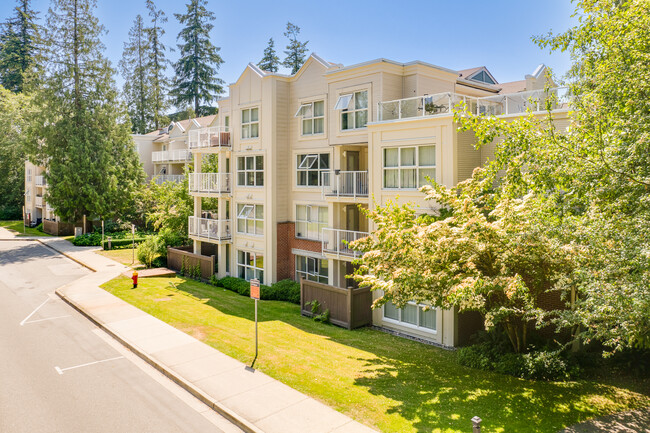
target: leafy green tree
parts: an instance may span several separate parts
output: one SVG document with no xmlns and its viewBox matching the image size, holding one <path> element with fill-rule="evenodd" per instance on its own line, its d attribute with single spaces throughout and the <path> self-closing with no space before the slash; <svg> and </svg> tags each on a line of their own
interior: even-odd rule
<svg viewBox="0 0 650 433">
<path fill-rule="evenodd" d="M 32 107 L 31 102 L 31 97 L 21 93 L 15 94 L 5 89 L 0 86 L 0 219 L 21 219 L 21 208 L 24 203 L 24 184 L 25 180 L 24 173 L 26 155 L 24 147 L 22 131 L 26 129 Z"/>
<path fill-rule="evenodd" d="M 554 128 L 552 114 L 541 120 L 530 117 L 514 122 L 468 115 L 456 117 L 465 129 L 474 129 L 480 146 L 493 141 L 495 137 L 503 137 L 496 148 L 496 157 L 490 168 L 492 179 L 496 180 L 501 172 L 506 174 L 502 192 L 512 197 L 532 192 L 546 201 L 550 220 L 575 227 L 560 238 L 563 244 L 579 246 L 579 264 L 572 276 L 575 301 L 572 309 L 564 311 L 557 323 L 563 327 L 573 327 L 576 336 L 586 341 L 599 340 L 614 350 L 634 346 L 650 347 L 650 226 L 650 125 L 648 61 L 647 53 L 650 46 L 650 4 L 646 1 L 584 0 L 577 3 L 576 14 L 582 17 L 578 25 L 564 33 L 534 38 L 541 47 L 570 52 L 574 60 L 568 76 L 573 97 L 569 108 L 573 121 L 569 130 L 561 133 Z"/>
<path fill-rule="evenodd" d="M 4 22 L 2 32 L 0 36 L 0 84 L 12 92 L 23 92 L 27 81 L 35 76 L 38 62 L 37 45 L 39 37 L 39 31 L 37 23 L 38 13 L 30 9 L 30 0 L 17 0 L 18 5 L 14 9 L 16 15 Z"/>
<path fill-rule="evenodd" d="M 119 63 L 120 70 L 124 79 L 123 93 L 132 125 L 133 133 L 144 134 L 152 129 L 154 121 L 152 94 L 154 90 L 152 87 L 151 72 L 149 65 L 151 48 L 149 39 L 141 15 L 137 15 L 133 25 L 129 32 L 129 41 L 125 43 L 122 58 Z"/>
<path fill-rule="evenodd" d="M 127 113 L 119 103 L 110 62 L 102 55 L 103 47 L 100 37 L 105 31 L 92 12 L 96 5 L 95 0 L 54 0 L 48 14 L 45 41 L 48 72 L 41 89 L 35 97 L 35 104 L 38 108 L 30 128 L 30 152 L 35 163 L 47 166 L 46 177 L 49 187 L 44 197 L 64 221 L 79 221 L 82 216 L 108 218 L 119 217 L 133 208 L 134 193 L 140 186 L 145 176 L 131 137 Z"/>
<path fill-rule="evenodd" d="M 270 72 L 277 72 L 280 64 L 280 60 L 275 50 L 274 46 L 274 42 L 273 38 L 269 38 L 268 44 L 263 53 L 263 57 L 257 65 L 263 70 Z"/>
<path fill-rule="evenodd" d="M 300 28 L 288 21 L 285 34 L 284 35 L 289 39 L 289 43 L 286 48 L 288 48 L 284 52 L 287 56 L 283 62 L 284 66 L 291 69 L 291 74 L 295 74 L 306 61 L 307 45 L 309 41 L 303 42 L 298 41 L 298 35 L 300 32 Z"/>
<path fill-rule="evenodd" d="M 189 195 L 188 176 L 186 175 L 184 181 L 180 182 L 165 182 L 159 185 L 152 181 L 141 193 L 139 201 L 147 206 L 145 210 L 147 222 L 153 224 L 155 230 L 167 229 L 185 238 L 188 232 L 188 219 L 193 213 L 193 198 Z"/>
<path fill-rule="evenodd" d="M 223 93 L 223 80 L 217 77 L 217 72 L 223 61 L 219 54 L 220 48 L 212 44 L 209 34 L 214 26 L 210 22 L 215 20 L 214 13 L 206 9 L 207 0 L 190 0 L 185 14 L 174 14 L 180 24 L 185 26 L 176 37 L 184 43 L 177 45 L 181 56 L 174 65 L 175 76 L 171 93 L 176 106 L 184 106 L 192 103 L 196 114 L 202 116 L 204 112 L 202 103 L 208 104 L 216 100 L 218 96 Z"/>
<path fill-rule="evenodd" d="M 557 313 L 543 310 L 540 306 L 540 299 L 552 292 L 565 290 L 562 277 L 573 270 L 573 252 L 547 233 L 547 221 L 540 217 L 540 207 L 544 205 L 533 194 L 517 199 L 502 199 L 493 207 L 494 194 L 488 190 L 481 170 L 477 169 L 473 178 L 450 189 L 440 185 L 423 187 L 427 199 L 450 211 L 450 216 L 437 218 L 429 217 L 416 218 L 413 207 L 390 204 L 367 213 L 377 228 L 373 235 L 351 244 L 364 252 L 357 278 L 361 286 L 382 291 L 383 296 L 375 302 L 375 308 L 389 301 L 401 308 L 410 301 L 447 309 L 456 308 L 460 311 L 478 311 L 484 316 L 486 329 L 490 330 L 498 326 L 505 330 L 515 352 L 520 353 L 527 349 L 527 330 L 532 325 L 542 325 L 546 319 Z"/>
<path fill-rule="evenodd" d="M 170 107 L 168 95 L 170 85 L 169 80 L 166 74 L 167 67 L 171 62 L 167 59 L 166 54 L 167 48 L 162 41 L 165 31 L 162 25 L 167 22 L 167 18 L 163 10 L 156 8 L 153 0 L 147 0 L 146 4 L 152 24 L 144 29 L 147 34 L 150 49 L 149 56 L 148 65 L 150 69 L 151 89 L 150 97 L 152 101 L 154 129 L 159 129 L 163 126 L 169 123 L 169 119 L 164 114 Z"/>
</svg>

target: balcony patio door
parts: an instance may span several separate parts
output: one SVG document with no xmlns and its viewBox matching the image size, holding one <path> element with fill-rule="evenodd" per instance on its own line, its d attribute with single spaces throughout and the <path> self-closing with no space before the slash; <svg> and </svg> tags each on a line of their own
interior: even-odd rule
<svg viewBox="0 0 650 433">
<path fill-rule="evenodd" d="M 360 163 L 360 152 L 358 151 L 346 151 L 346 171 L 359 171 Z"/>
<path fill-rule="evenodd" d="M 360 212 L 357 205 L 346 205 L 345 210 L 346 208 L 346 230 L 359 231 Z"/>
</svg>

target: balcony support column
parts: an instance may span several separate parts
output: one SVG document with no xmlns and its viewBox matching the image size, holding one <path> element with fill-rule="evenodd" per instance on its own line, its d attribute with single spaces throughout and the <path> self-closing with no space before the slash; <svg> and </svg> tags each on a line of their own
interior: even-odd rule
<svg viewBox="0 0 650 433">
<path fill-rule="evenodd" d="M 193 253 L 196 254 L 201 254 L 201 241 L 195 240 L 193 240 Z"/>
</svg>

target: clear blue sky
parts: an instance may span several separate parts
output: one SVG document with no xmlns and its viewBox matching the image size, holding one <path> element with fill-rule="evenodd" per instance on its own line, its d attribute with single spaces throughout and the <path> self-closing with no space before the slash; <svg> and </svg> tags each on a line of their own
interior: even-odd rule
<svg viewBox="0 0 650 433">
<path fill-rule="evenodd" d="M 570 17 L 574 8 L 569 0 L 548 0 L 541 2 L 526 0 L 484 1 L 470 0 L 462 1 L 426 0 L 415 1 L 353 0 L 312 1 L 208 0 L 208 8 L 216 14 L 215 26 L 211 34 L 213 43 L 220 48 L 224 62 L 218 75 L 228 83 L 234 82 L 249 62 L 258 62 L 269 38 L 273 36 L 280 58 L 287 43 L 283 33 L 288 20 L 301 28 L 301 40 L 309 40 L 308 48 L 327 60 L 348 65 L 383 57 L 401 62 L 420 60 L 453 69 L 462 69 L 486 65 L 499 82 L 521 80 L 540 63 L 545 63 L 561 76 L 568 69 L 570 61 L 567 53 L 547 54 L 532 43 L 531 36 L 553 31 L 560 32 L 575 24 L 576 20 Z M 115 67 L 136 14 L 146 15 L 145 0 L 97 0 L 96 14 L 109 32 L 104 38 L 106 53 Z M 180 28 L 172 13 L 185 12 L 184 0 L 157 0 L 156 4 L 168 14 L 166 44 L 175 47 L 176 37 Z M 0 20 L 4 21 L 12 12 L 15 0 L 1 0 L 0 5 Z M 41 11 L 41 23 L 49 6 L 49 0 L 32 0 L 33 9 Z M 177 52 L 169 56 L 175 61 Z"/>
</svg>

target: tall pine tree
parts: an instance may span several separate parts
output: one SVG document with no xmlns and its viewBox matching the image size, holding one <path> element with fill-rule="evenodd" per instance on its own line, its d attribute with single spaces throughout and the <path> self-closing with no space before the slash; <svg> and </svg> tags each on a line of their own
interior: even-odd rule
<svg viewBox="0 0 650 433">
<path fill-rule="evenodd" d="M 309 41 L 303 42 L 298 41 L 298 35 L 300 32 L 300 28 L 288 21 L 286 31 L 284 34 L 289 40 L 288 48 L 284 52 L 287 56 L 282 64 L 291 70 L 291 74 L 295 74 L 306 61 L 307 45 Z"/>
<path fill-rule="evenodd" d="M 3 23 L 0 35 L 0 84 L 7 89 L 16 92 L 22 92 L 30 76 L 34 76 L 37 63 L 38 26 L 36 22 L 38 13 L 30 9 L 30 0 L 17 0 L 18 5 L 14 9 L 15 15 Z"/>
<path fill-rule="evenodd" d="M 103 46 L 99 37 L 106 32 L 93 13 L 96 0 L 53 0 L 48 14 L 45 43 L 48 71 L 41 90 L 37 95 L 38 118 L 33 123 L 31 140 L 34 163 L 46 165 L 46 178 L 49 186 L 44 197 L 63 221 L 79 221 L 83 216 L 109 218 L 120 217 L 133 208 L 134 193 L 144 179 L 144 173 L 131 137 L 127 113 L 118 101 L 118 96 L 113 77 L 114 71 L 109 62 L 103 55 Z"/>
<path fill-rule="evenodd" d="M 263 53 L 263 57 L 257 65 L 263 70 L 270 72 L 277 72 L 280 64 L 280 60 L 276 53 L 274 46 L 274 42 L 273 38 L 269 38 L 268 44 Z"/>
<path fill-rule="evenodd" d="M 170 85 L 169 80 L 166 74 L 167 67 L 170 63 L 166 56 L 166 52 L 167 48 L 162 41 L 162 36 L 166 33 L 162 25 L 167 22 L 167 18 L 163 10 L 156 9 L 154 2 L 151 0 L 147 0 L 146 4 L 151 20 L 151 25 L 144 30 L 147 32 L 150 50 L 148 66 L 150 70 L 151 82 L 150 95 L 152 103 L 153 117 L 153 125 L 155 129 L 159 129 L 170 121 L 164 113 L 168 110 L 170 105 L 168 95 Z"/>
<path fill-rule="evenodd" d="M 190 0 L 185 14 L 174 14 L 180 24 L 185 26 L 176 37 L 184 42 L 178 45 L 180 52 L 180 58 L 174 65 L 175 77 L 171 94 L 177 107 L 183 107 L 191 103 L 197 115 L 203 115 L 208 107 L 202 107 L 201 103 L 208 104 L 214 101 L 223 91 L 223 80 L 217 78 L 217 71 L 223 62 L 219 54 L 220 48 L 213 45 L 210 41 L 209 33 L 213 27 L 210 22 L 215 20 L 215 14 L 206 9 L 207 0 Z"/>
<path fill-rule="evenodd" d="M 152 128 L 153 120 L 151 93 L 151 72 L 149 66 L 151 48 L 149 44 L 149 39 L 145 29 L 143 20 L 141 15 L 137 15 L 133 25 L 129 32 L 129 41 L 124 44 L 123 55 L 119 65 L 124 80 L 123 93 L 129 115 L 131 119 L 133 133 L 144 134 Z"/>
</svg>

